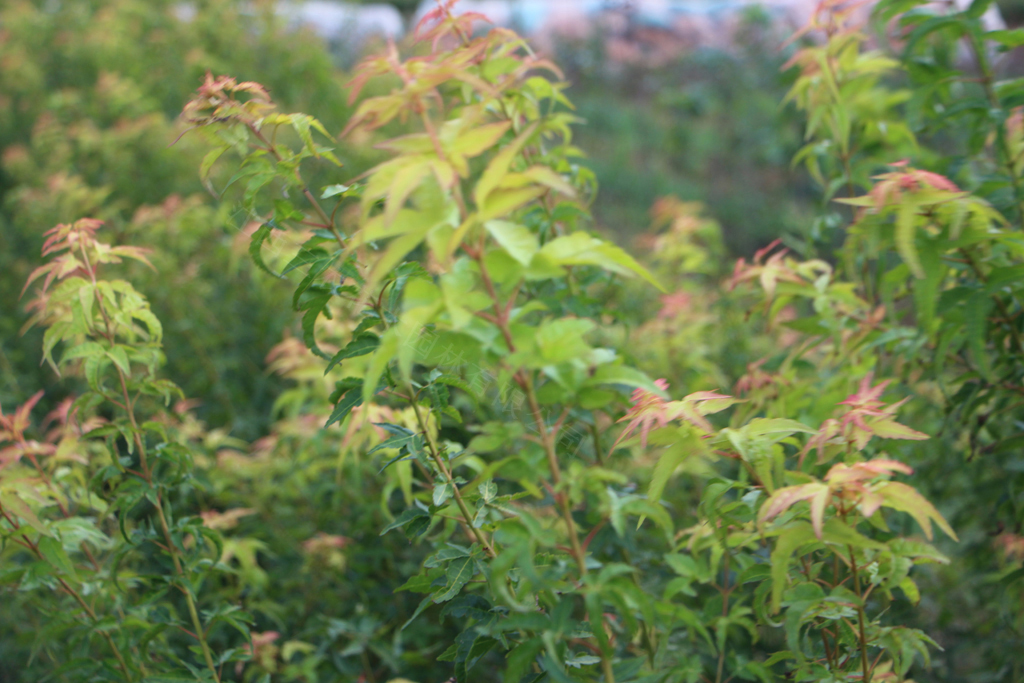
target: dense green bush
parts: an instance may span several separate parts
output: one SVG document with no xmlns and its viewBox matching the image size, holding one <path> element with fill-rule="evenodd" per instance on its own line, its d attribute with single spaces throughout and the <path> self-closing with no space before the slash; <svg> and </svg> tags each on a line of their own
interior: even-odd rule
<svg viewBox="0 0 1024 683">
<path fill-rule="evenodd" d="M 266 10 L 268 3 L 256 3 L 257 12 L 244 12 L 237 2 L 216 0 L 202 3 L 193 20 L 183 23 L 174 12 L 178 4 L 167 0 L 110 0 L 55 2 L 19 0 L 0 7 L 1 112 L 0 122 L 0 296 L 11 305 L 0 321 L 0 400 L 7 404 L 31 395 L 36 387 L 53 385 L 52 373 L 37 368 L 38 335 L 18 336 L 23 321 L 14 306 L 48 228 L 87 215 L 105 219 L 121 239 L 141 239 L 158 250 L 158 276 L 139 269 L 133 277 L 167 327 L 169 365 L 189 396 L 202 397 L 201 413 L 251 439 L 263 433 L 267 411 L 281 388 L 262 371 L 263 358 L 288 322 L 275 308 L 255 304 L 287 293 L 252 279 L 246 263 L 232 256 L 231 243 L 245 218 L 212 208 L 194 172 L 202 153 L 189 139 L 169 147 L 182 130 L 176 119 L 182 103 L 209 68 L 261 79 L 283 103 L 326 110 L 325 123 L 339 131 L 348 111 L 340 85 L 344 82 L 317 41 L 295 41 Z M 51 396 L 43 404 L 56 405 Z"/>
<path fill-rule="evenodd" d="M 7 237 L 19 251 L 43 245 L 42 221 L 60 222 L 44 242 L 44 265 L 24 251 L 11 252 L 11 301 L 29 278 L 31 322 L 46 334 L 3 347 L 43 356 L 66 377 L 47 418 L 37 395 L 13 410 L 7 397 L 42 382 L 12 353 L 0 430 L 0 679 L 106 680 L 465 681 L 995 680 L 1018 679 L 1024 542 L 1020 533 L 1021 243 L 1022 82 L 996 80 L 987 59 L 996 48 L 1024 44 L 1020 32 L 984 32 L 977 19 L 990 2 L 947 16 L 896 1 L 879 3 L 877 50 L 836 1 L 821 7 L 814 40 L 794 49 L 791 99 L 807 121 L 805 146 L 795 154 L 823 191 L 822 215 L 786 237 L 794 252 L 772 245 L 729 268 L 722 230 L 702 206 L 666 197 L 654 203 L 640 261 L 594 233 L 595 174 L 579 161 L 566 83 L 509 31 L 478 34 L 445 3 L 425 21 L 411 59 L 392 49 L 361 63 L 351 84 L 358 106 L 327 106 L 323 123 L 292 108 L 320 111 L 319 94 L 337 95 L 328 65 L 309 91 L 288 89 L 295 61 L 264 65 L 281 88 L 209 73 L 185 108 L 181 156 L 224 201 L 219 208 L 198 197 L 174 164 L 163 169 L 181 199 L 143 181 L 148 156 L 180 131 L 157 105 L 137 105 L 161 90 L 102 73 L 59 91 L 89 107 L 65 110 L 62 98 L 28 117 L 26 137 L 5 147 Z M 113 12 L 13 5 L 45 29 L 50 11 L 81 28 L 171 20 L 166 10 L 124 2 Z M 267 54 L 287 53 L 279 33 L 243 24 L 225 52 L 268 41 Z M 5 59 L 39 65 L 49 57 L 5 35 Z M 224 377 L 229 343 L 252 358 L 248 377 Z M 978 73 L 963 73 L 962 45 L 973 46 Z M 256 377 L 268 340 L 271 381 Z M 129 45 L 86 53 L 121 60 Z M 204 400 L 206 426 L 183 395 Z M 194 383 L 182 394 L 162 373 Z M 181 63 L 197 49 L 182 33 Z M 223 299 L 197 312 L 197 296 Z M 246 250 L 260 273 L 239 263 Z M 258 381 L 268 398 L 246 394 Z"/>
</svg>

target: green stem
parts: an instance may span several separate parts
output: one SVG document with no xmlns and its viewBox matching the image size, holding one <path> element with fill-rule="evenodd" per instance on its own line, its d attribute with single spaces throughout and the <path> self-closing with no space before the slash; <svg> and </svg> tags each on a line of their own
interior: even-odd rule
<svg viewBox="0 0 1024 683">
<path fill-rule="evenodd" d="M 722 615 L 723 622 L 728 618 L 728 612 L 729 596 L 732 590 L 729 585 L 730 555 L 726 546 L 723 559 L 723 585 L 719 587 L 722 598 Z M 719 652 L 717 664 L 716 683 L 721 683 L 724 670 L 724 663 L 726 652 L 723 639 L 723 645 Z M 721 628 L 728 628 L 724 624 Z"/>
<path fill-rule="evenodd" d="M 497 557 L 493 547 L 481 531 L 472 524 L 473 516 L 464 500 L 451 472 L 444 461 L 434 443 L 410 386 L 406 388 L 412 398 L 410 404 L 414 412 L 419 428 L 424 434 L 431 457 L 439 471 L 453 490 L 453 497 L 463 516 L 467 527 L 490 558 Z"/>
<path fill-rule="evenodd" d="M 76 601 L 94 623 L 99 621 L 95 612 L 79 593 L 62 577 L 56 576 L 62 589 Z M 126 661 L 110 634 L 104 631 L 100 631 L 100 635 L 106 640 L 113 653 L 126 680 L 130 682 L 131 678 Z M 49 565 L 50 563 L 39 549 L 37 544 L 32 542 L 23 531 L 21 534 L 26 546 L 42 561 Z M 19 532 L 21 528 L 7 512 L 0 505 L 0 513 L 12 527 L 15 532 Z M 51 564 L 51 569 L 55 569 Z"/>
<path fill-rule="evenodd" d="M 135 443 L 139 453 L 143 478 L 149 485 L 153 486 L 152 472 L 149 466 L 144 441 L 141 436 L 127 384 L 127 376 L 121 368 L 116 367 L 122 393 L 124 410 L 132 427 Z M 220 677 L 216 667 L 202 626 L 191 590 L 183 589 L 189 613 L 207 665 L 216 683 L 220 683 Z M 180 578 L 186 577 L 163 510 L 162 494 L 158 490 L 156 494 L 156 504 L 157 514 L 168 553 L 171 557 L 176 573 Z M 116 345 L 116 335 L 111 325 L 111 319 L 105 308 L 104 300 L 97 287 L 96 292 L 96 303 L 104 322 L 106 330 L 105 338 L 112 345 Z M 82 253 L 94 287 L 97 285 L 95 269 L 91 266 L 83 245 Z"/>
<path fill-rule="evenodd" d="M 850 545 L 847 546 L 850 557 L 850 564 L 854 586 L 854 590 L 861 602 L 857 607 L 859 634 L 858 640 L 862 666 L 862 679 L 863 683 L 869 683 L 870 679 L 870 666 L 867 655 L 867 642 L 865 624 L 865 612 L 861 593 L 858 568 L 853 547 Z"/>
<path fill-rule="evenodd" d="M 587 574 L 586 555 L 580 543 L 572 513 L 568 494 L 560 488 L 562 480 L 555 439 L 555 429 L 549 430 L 544 419 L 534 390 L 532 376 L 520 370 L 516 374 L 516 379 L 526 395 L 532 416 L 540 435 L 551 473 L 553 495 L 566 525 L 573 556 L 578 566 L 581 577 Z M 516 349 L 509 325 L 509 316 L 516 294 L 507 301 L 505 306 L 500 305 L 498 295 L 483 258 L 483 244 L 478 250 L 473 250 L 471 254 L 478 263 L 482 282 L 493 302 L 494 316 L 494 323 L 502 334 L 510 353 L 514 353 Z"/>
<path fill-rule="evenodd" d="M 335 226 L 332 219 L 324 210 L 317 201 L 302 177 L 297 165 L 293 170 L 293 175 L 307 200 L 322 222 L 324 228 L 330 231 L 341 249 L 345 249 L 346 245 L 342 236 Z M 250 124 L 247 127 L 275 158 L 280 163 L 283 159 L 275 145 L 266 139 L 254 125 Z"/>
</svg>

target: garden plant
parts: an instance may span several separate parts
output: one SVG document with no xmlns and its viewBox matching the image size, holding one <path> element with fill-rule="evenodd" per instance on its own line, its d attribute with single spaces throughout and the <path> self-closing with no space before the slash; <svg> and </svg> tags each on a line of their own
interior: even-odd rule
<svg viewBox="0 0 1024 683">
<path fill-rule="evenodd" d="M 1000 55 L 1024 44 L 1024 31 L 984 31 L 979 19 L 991 1 L 958 12 L 912 0 L 881 0 L 867 16 L 853 3 L 824 0 L 791 48 L 789 100 L 806 119 L 805 145 L 795 157 L 822 192 L 816 220 L 728 268 L 719 227 L 699 205 L 668 197 L 658 201 L 639 257 L 601 236 L 589 210 L 599 187 L 572 135 L 579 125 L 558 65 L 533 51 L 524 39 L 444 0 L 417 27 L 414 43 L 369 56 L 355 68 L 340 134 L 309 113 L 287 111 L 261 83 L 210 71 L 182 111 L 181 144 L 204 146 L 198 177 L 239 221 L 265 292 L 260 316 L 294 316 L 295 324 L 266 359 L 284 387 L 272 409 L 277 421 L 252 445 L 199 420 L 184 393 L 162 375 L 164 330 L 147 299 L 127 280 L 158 261 L 139 230 L 125 244 L 100 220 L 84 215 L 51 228 L 24 290 L 45 363 L 77 391 L 46 416 L 34 414 L 42 392 L 0 416 L 0 611 L 21 621 L 0 627 L 19 658 L 10 680 L 127 681 L 561 681 L 643 682 L 1019 680 L 1024 546 L 1021 488 L 1024 241 L 1024 80 L 1001 75 Z"/>
</svg>

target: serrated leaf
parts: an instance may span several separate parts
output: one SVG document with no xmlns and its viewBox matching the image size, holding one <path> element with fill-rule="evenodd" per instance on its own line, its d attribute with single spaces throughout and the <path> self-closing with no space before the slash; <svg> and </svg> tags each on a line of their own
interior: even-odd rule
<svg viewBox="0 0 1024 683">
<path fill-rule="evenodd" d="M 991 381 L 992 377 L 991 363 L 986 346 L 988 327 L 988 316 L 992 309 L 994 303 L 991 297 L 983 291 L 977 291 L 967 302 L 964 314 L 965 326 L 968 347 L 981 375 Z"/>
<path fill-rule="evenodd" d="M 346 359 L 365 355 L 375 350 L 380 344 L 380 339 L 376 334 L 365 332 L 355 337 L 342 349 L 332 357 L 323 374 L 329 373 L 337 364 Z"/>
<path fill-rule="evenodd" d="M 410 507 L 404 511 L 392 522 L 385 527 L 380 533 L 381 536 L 394 529 L 400 528 L 418 519 L 425 519 L 429 520 L 429 514 L 424 510 L 418 507 Z"/>
<path fill-rule="evenodd" d="M 510 222 L 499 220 L 489 220 L 483 226 L 499 245 L 514 259 L 524 266 L 529 266 L 532 259 L 539 249 L 539 243 L 537 238 L 527 227 Z"/>
<path fill-rule="evenodd" d="M 538 123 L 534 121 L 524 129 L 516 138 L 493 157 L 477 182 L 474 192 L 474 200 L 479 210 L 487 202 L 492 191 L 499 186 L 501 182 L 508 173 L 513 160 L 536 130 Z"/>
<path fill-rule="evenodd" d="M 885 499 L 884 506 L 910 514 L 918 522 L 928 539 L 932 539 L 932 521 L 954 540 L 958 540 L 957 536 L 946 520 L 931 503 L 912 487 L 899 482 L 889 481 L 880 486 L 876 491 Z"/>
<path fill-rule="evenodd" d="M 922 279 L 926 276 L 918 254 L 915 243 L 917 224 L 918 205 L 908 201 L 899 206 L 897 214 L 894 237 L 897 251 L 916 278 Z"/>
<path fill-rule="evenodd" d="M 39 541 L 37 546 L 41 554 L 46 558 L 47 562 L 61 574 L 77 581 L 77 573 L 61 542 L 52 536 L 44 536 Z"/>
<path fill-rule="evenodd" d="M 453 599 L 469 581 L 475 573 L 475 561 L 470 557 L 455 559 L 450 563 L 446 571 L 446 577 L 447 583 L 445 589 L 439 592 L 433 596 L 433 601 L 438 604 Z"/>
<path fill-rule="evenodd" d="M 583 382 L 582 386 L 586 387 L 604 384 L 611 385 L 623 385 L 632 389 L 639 388 L 666 399 L 668 395 L 649 378 L 646 374 L 639 370 L 625 365 L 615 365 L 607 364 L 599 367 L 588 379 Z"/>
<path fill-rule="evenodd" d="M 325 428 L 344 419 L 353 408 L 363 403 L 363 395 L 360 387 L 351 389 L 347 391 L 339 398 L 337 403 L 326 423 Z"/>
<path fill-rule="evenodd" d="M 201 180 L 206 180 L 213 165 L 225 151 L 226 151 L 230 148 L 226 146 L 216 147 L 205 154 L 200 165 L 199 175 Z"/>
<path fill-rule="evenodd" d="M 283 279 L 283 276 L 271 270 L 264 262 L 262 256 L 262 246 L 265 241 L 271 234 L 272 230 L 276 227 L 270 223 L 263 223 L 253 234 L 251 238 L 248 250 L 250 256 L 257 267 L 261 270 L 276 278 Z"/>
<path fill-rule="evenodd" d="M 609 242 L 580 231 L 556 238 L 545 244 L 538 254 L 556 265 L 594 265 L 626 276 L 637 275 L 644 279 L 661 291 L 666 291 L 647 269 L 642 266 L 631 256 L 619 247 Z"/>
<path fill-rule="evenodd" d="M 0 493 L 0 504 L 8 513 L 12 513 L 19 517 L 31 527 L 44 536 L 51 536 L 53 535 L 48 526 L 36 515 L 25 501 L 14 492 L 6 491 Z"/>
<path fill-rule="evenodd" d="M 798 522 L 788 527 L 778 536 L 770 557 L 772 586 L 771 601 L 771 613 L 777 613 L 781 606 L 782 593 L 788 584 L 789 568 L 789 562 L 796 550 L 801 546 L 818 541 L 814 528 L 808 522 Z"/>
</svg>

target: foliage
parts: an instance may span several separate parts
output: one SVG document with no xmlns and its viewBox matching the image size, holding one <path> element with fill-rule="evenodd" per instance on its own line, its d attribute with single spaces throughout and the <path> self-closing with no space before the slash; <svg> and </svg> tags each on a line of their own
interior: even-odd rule
<svg viewBox="0 0 1024 683">
<path fill-rule="evenodd" d="M 792 60 L 802 69 L 790 96 L 808 115 L 807 144 L 799 155 L 838 206 L 822 215 L 801 251 L 829 253 L 838 242 L 837 268 L 815 261 L 802 261 L 779 251 L 738 267 L 735 282 L 760 279 L 765 294 L 764 311 L 768 321 L 786 312 L 785 326 L 799 333 L 806 341 L 770 364 L 779 367 L 773 379 L 810 410 L 824 396 L 839 395 L 851 368 L 899 379 L 917 423 L 943 435 L 940 447 L 906 451 L 911 463 L 917 464 L 926 493 L 942 502 L 966 540 L 949 572 L 928 574 L 924 594 L 943 594 L 928 621 L 944 625 L 939 639 L 948 651 L 936 672 L 941 680 L 962 680 L 974 675 L 1012 681 L 1021 671 L 1010 651 L 1021 642 L 1020 614 L 1005 605 L 1018 604 L 1020 585 L 999 580 L 1014 568 L 1014 554 L 1006 551 L 1020 532 L 1020 484 L 1017 474 L 1021 374 L 1020 243 L 1021 199 L 1019 153 L 1021 79 L 997 80 L 993 61 L 999 52 L 1020 45 L 1020 30 L 986 32 L 978 19 L 991 2 L 974 2 L 964 11 L 934 15 L 920 3 L 883 2 L 875 9 L 875 23 L 884 30 L 882 48 L 868 49 L 868 38 L 838 5 L 819 17 L 828 41 L 802 50 Z"/>
<path fill-rule="evenodd" d="M 1024 44 L 1015 31 L 983 34 L 977 19 L 987 3 L 947 16 L 909 2 L 886 1 L 874 14 L 883 36 L 875 48 L 840 2 L 825 2 L 790 62 L 797 70 L 790 98 L 807 117 L 807 141 L 797 156 L 822 188 L 823 214 L 805 230 L 726 269 L 721 228 L 699 205 L 664 197 L 653 206 L 642 262 L 597 234 L 588 208 L 595 198 L 595 175 L 582 163 L 567 86 L 558 68 L 509 31 L 473 32 L 477 19 L 443 3 L 420 24 L 412 58 L 392 47 L 358 65 L 345 108 L 344 148 L 335 139 L 336 124 L 296 112 L 258 81 L 208 73 L 182 114 L 202 181 L 236 210 L 260 283 L 252 301 L 231 299 L 226 306 L 260 306 L 260 321 L 296 318 L 295 329 L 266 358 L 283 385 L 268 435 L 250 446 L 196 420 L 186 403 L 164 408 L 177 389 L 155 373 L 163 361 L 159 318 L 127 279 L 101 279 L 100 268 L 143 281 L 148 260 L 175 274 L 179 233 L 204 240 L 217 211 L 194 200 L 137 213 L 134 242 L 154 223 L 172 226 L 156 254 L 97 239 L 98 220 L 64 221 L 50 233 L 31 306 L 46 360 L 85 389 L 44 427 L 30 424 L 37 397 L 2 416 L 0 555 L 7 649 L 27 663 L 17 679 L 318 681 L 379 680 L 535 681 L 1016 680 L 1023 545 L 1019 535 L 1020 247 L 1019 83 L 994 80 L 990 44 Z M 974 44 L 980 77 L 961 74 L 958 44 Z"/>
<path fill-rule="evenodd" d="M 746 255 L 782 234 L 797 232 L 813 217 L 816 193 L 803 169 L 790 167 L 790 159 L 800 146 L 801 123 L 796 111 L 779 106 L 793 73 L 781 70 L 791 49 L 778 50 L 787 35 L 757 7 L 743 13 L 731 35 L 715 36 L 721 45 L 690 47 L 684 38 L 663 36 L 640 25 L 613 40 L 599 31 L 583 40 L 558 39 L 553 51 L 572 85 L 568 91 L 584 124 L 576 132 L 577 145 L 584 149 L 601 188 L 591 208 L 597 223 L 624 244 L 637 237 L 649 209 L 659 197 L 674 195 L 690 201 L 701 201 L 722 225 L 730 255 Z M 612 41 L 622 42 L 633 51 L 621 56 Z M 706 27 L 697 33 L 710 34 L 716 31 Z"/>
<path fill-rule="evenodd" d="M 234 253 L 232 240 L 246 225 L 226 208 L 216 210 L 194 173 L 203 151 L 188 138 L 170 148 L 182 128 L 176 121 L 181 105 L 209 67 L 261 78 L 280 101 L 303 107 L 317 105 L 332 115 L 325 123 L 339 131 L 347 110 L 337 74 L 325 49 L 314 41 L 296 41 L 259 2 L 251 12 L 232 0 L 210 0 L 188 21 L 180 19 L 180 3 L 163 0 L 85 0 L 73 2 L 16 1 L 0 6 L 0 58 L 4 65 L 0 78 L 0 164 L 0 296 L 9 304 L 0 322 L 0 399 L 7 403 L 24 399 L 41 386 L 50 388 L 40 408 L 54 409 L 63 394 L 49 371 L 37 365 L 38 333 L 18 336 L 25 319 L 17 315 L 15 303 L 49 227 L 88 215 L 104 220 L 119 240 L 144 243 L 154 248 L 155 273 L 147 268 L 129 268 L 132 278 L 165 325 L 169 369 L 189 396 L 203 397 L 199 413 L 249 439 L 264 434 L 264 419 L 281 387 L 262 371 L 262 360 L 289 321 L 276 306 L 260 306 L 258 302 L 285 301 L 288 293 L 251 277 L 251 268 Z M 360 164 L 359 155 L 345 155 L 346 162 Z"/>
<path fill-rule="evenodd" d="M 44 669 L 80 680 L 163 680 L 164 673 L 187 673 L 199 680 L 219 680 L 222 667 L 243 655 L 238 646 L 214 650 L 210 641 L 240 641 L 224 631 L 236 630 L 247 640 L 247 617 L 234 605 L 218 599 L 201 599 L 201 586 L 231 572 L 218 561 L 221 541 L 197 516 L 177 515 L 173 502 L 191 492 L 194 450 L 160 406 L 181 390 L 154 373 L 161 362 L 162 326 L 143 297 L 127 281 L 101 279 L 100 267 L 127 258 L 147 262 L 140 248 L 108 245 L 95 239 L 100 221 L 85 219 L 50 229 L 42 252 L 52 260 L 34 271 L 26 285 L 44 278 L 33 303 L 33 323 L 45 326 L 43 357 L 55 369 L 78 365 L 86 379 L 89 391 L 61 406 L 47 421 L 56 423 L 41 442 L 29 437 L 30 415 L 42 392 L 4 419 L 0 505 L 4 562 L 3 581 L 27 596 L 45 597 L 34 650 Z M 101 418 L 96 408 L 113 411 L 112 418 Z"/>
<path fill-rule="evenodd" d="M 533 56 L 516 36 L 500 30 L 472 39 L 472 15 L 453 16 L 446 2 L 422 22 L 422 39 L 433 41 L 431 55 L 402 61 L 395 49 L 361 63 L 353 81 L 354 95 L 372 78 L 390 74 L 399 82 L 389 93 L 363 100 L 345 130 L 371 133 L 402 115 L 420 120 L 423 131 L 378 142 L 392 156 L 357 180 L 313 190 L 300 175 L 302 163 L 337 161 L 315 138 L 320 123 L 304 114 L 280 114 L 259 84 L 209 76 L 183 115 L 213 133 L 210 160 L 242 148 L 247 209 L 265 220 L 250 249 L 260 263 L 264 243 L 289 222 L 309 235 L 279 276 L 304 268 L 292 304 L 303 316 L 303 341 L 338 376 L 328 423 L 361 424 L 353 407 L 412 410 L 415 424 L 379 423 L 391 436 L 366 454 L 392 449 L 382 470 L 404 466 L 412 501 L 383 529 L 426 541 L 435 551 L 403 588 L 426 595 L 412 618 L 435 603 L 465 626 L 443 656 L 463 681 L 485 656 L 504 663 L 504 680 L 631 680 L 644 676 L 772 678 L 773 669 L 822 680 L 858 670 L 863 678 L 904 677 L 919 652 L 927 658 L 927 635 L 882 620 L 884 610 L 866 600 L 874 589 L 890 598 L 894 586 L 917 598 L 906 572 L 915 562 L 944 560 L 933 547 L 888 533 L 882 507 L 912 514 L 930 538 L 932 520 L 953 534 L 939 513 L 908 485 L 887 480 L 892 471 L 910 472 L 903 464 L 871 456 L 871 438 L 918 439 L 925 435 L 899 425 L 879 398 L 884 386 L 863 385 L 839 417 L 814 426 L 737 409 L 731 427 L 720 431 L 706 418 L 738 403 L 721 393 L 699 392 L 670 402 L 665 382 L 655 383 L 598 341 L 597 324 L 609 315 L 595 297 L 614 275 L 655 279 L 625 252 L 585 231 L 583 198 L 591 191 L 590 177 L 574 162 L 563 85 L 540 75 L 553 66 Z M 719 470 L 703 493 L 694 527 L 676 535 L 676 518 L 659 503 L 672 472 L 689 457 Z M 761 624 L 785 606 L 786 645 L 766 659 L 748 655 Z M 316 328 L 321 316 L 351 327 L 350 340 L 335 353 L 323 350 Z M 651 443 L 657 447 L 645 497 L 636 493 L 635 464 Z M 610 447 L 602 440 L 602 426 L 617 415 L 630 423 Z M 799 433 L 825 453 L 815 464 L 800 455 Z M 281 127 L 295 129 L 303 144 L 293 148 L 278 142 Z M 696 581 L 719 595 L 687 604 Z M 818 480 L 811 473 L 839 455 L 845 459 Z M 631 388 L 633 400 L 623 415 L 621 390 Z M 469 400 L 460 411 L 451 400 L 462 393 Z M 789 508 L 810 498 L 810 509 Z M 796 468 L 786 469 L 787 447 Z M 679 575 L 669 582 L 662 567 Z M 289 198 L 305 197 L 304 209 Z"/>
</svg>

